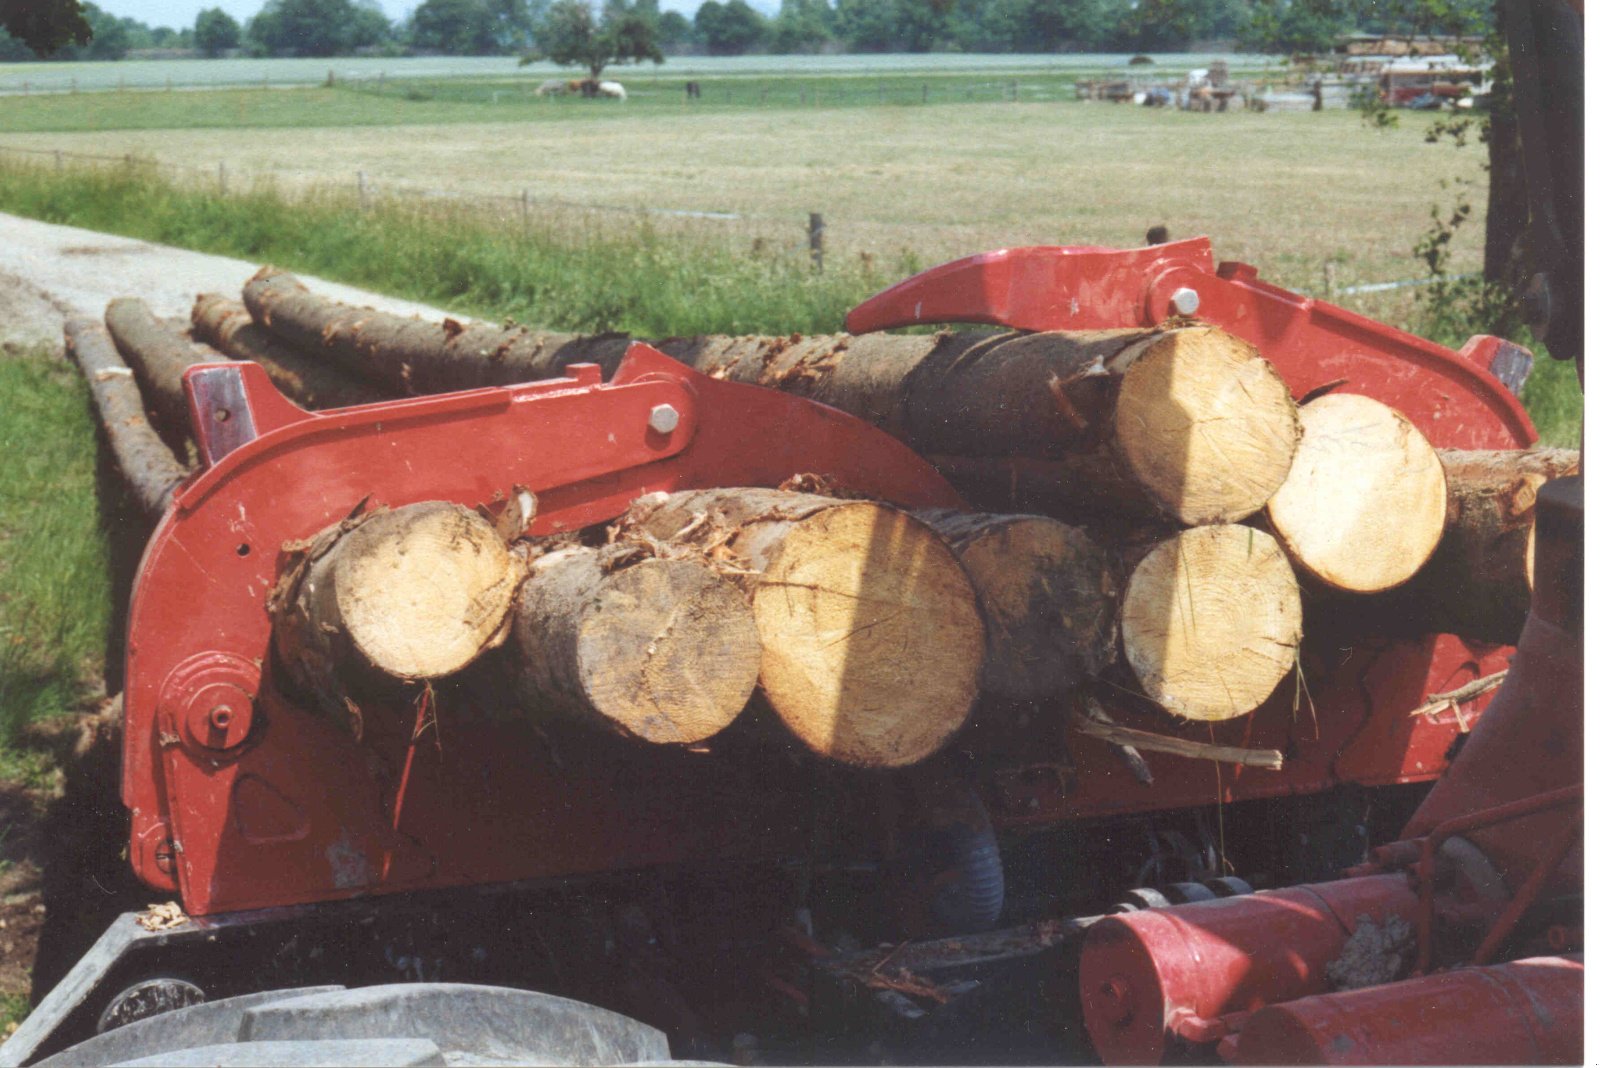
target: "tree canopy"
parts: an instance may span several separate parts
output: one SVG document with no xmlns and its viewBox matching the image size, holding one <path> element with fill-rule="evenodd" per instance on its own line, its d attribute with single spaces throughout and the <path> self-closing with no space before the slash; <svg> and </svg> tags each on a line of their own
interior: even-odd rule
<svg viewBox="0 0 1600 1068">
<path fill-rule="evenodd" d="M 208 8 L 200 11 L 196 18 L 193 37 L 195 48 L 202 54 L 209 57 L 219 56 L 226 51 L 239 47 L 241 40 L 241 28 L 238 22 L 220 8 Z"/>
<path fill-rule="evenodd" d="M 556 0 L 535 30 L 535 49 L 521 58 L 524 64 L 545 59 L 562 66 L 584 66 L 592 79 L 598 79 L 606 66 L 651 61 L 658 64 L 664 61 L 658 38 L 658 17 L 656 5 L 648 0 L 607 0 L 599 15 L 587 0 Z"/>
</svg>

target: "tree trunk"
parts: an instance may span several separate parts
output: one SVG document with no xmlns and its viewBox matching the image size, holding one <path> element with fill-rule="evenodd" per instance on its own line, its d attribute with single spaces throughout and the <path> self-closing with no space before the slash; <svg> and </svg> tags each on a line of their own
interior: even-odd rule
<svg viewBox="0 0 1600 1068">
<path fill-rule="evenodd" d="M 1534 504 L 1539 487 L 1547 480 L 1577 473 L 1581 454 L 1573 450 L 1487 451 L 1441 450 L 1439 454 L 1449 487 L 1446 527 L 1434 555 L 1415 577 L 1390 594 L 1375 599 L 1370 609 L 1355 617 L 1372 634 L 1405 634 L 1446 633 L 1487 642 L 1516 644 L 1531 605 L 1535 545 Z"/>
<path fill-rule="evenodd" d="M 1168 712 L 1190 720 L 1225 720 L 1253 711 L 1268 698 L 1294 665 L 1301 634 L 1301 605 L 1296 576 L 1287 556 L 1269 533 L 1232 524 L 1190 528 L 1157 543 L 1139 562 L 1130 576 L 1121 618 L 1124 653 L 1143 692 Z"/>
<path fill-rule="evenodd" d="M 636 544 L 621 543 L 597 549 L 573 545 L 534 559 L 514 609 L 513 635 L 519 690 L 530 708 L 561 714 L 637 740 L 658 744 L 693 744 L 722 731 L 746 707 L 757 682 L 762 652 L 752 609 L 742 590 L 703 559 L 644 557 Z"/>
<path fill-rule="evenodd" d="M 1026 334 L 947 334 L 927 336 L 709 337 L 657 341 L 659 349 L 706 374 L 788 391 L 845 410 L 898 436 L 921 453 L 971 457 L 1077 458 L 1074 474 L 1085 481 L 1061 490 L 1068 503 L 1111 495 L 1188 523 L 1231 521 L 1257 512 L 1286 476 L 1300 433 L 1294 402 L 1273 367 L 1245 343 L 1213 327 L 1179 329 Z M 419 392 L 532 380 L 557 375 L 573 362 L 592 362 L 611 372 L 629 343 L 617 335 L 584 338 L 453 322 L 434 324 L 349 307 L 314 296 L 291 276 L 264 269 L 245 287 L 245 302 L 258 322 L 311 351 L 325 351 L 367 376 Z"/>
<path fill-rule="evenodd" d="M 277 653 L 293 681 L 328 712 L 343 717 L 349 710 L 346 694 L 359 694 L 387 682 L 429 680 L 456 672 L 502 641 L 521 569 L 492 524 L 467 508 L 444 502 L 425 502 L 353 516 L 297 546 L 269 601 Z"/>
<path fill-rule="evenodd" d="M 1358 593 L 1375 593 L 1396 587 L 1416 574 L 1434 552 L 1444 528 L 1447 502 L 1446 474 L 1429 442 L 1404 416 L 1375 400 L 1354 394 L 1335 393 L 1321 397 L 1302 407 L 1303 439 L 1288 478 L 1268 503 L 1267 516 L 1297 565 L 1329 588 Z"/>
<path fill-rule="evenodd" d="M 107 306 L 105 314 L 106 325 L 117 347 L 134 372 L 145 395 L 163 426 L 177 436 L 188 437 L 191 431 L 187 401 L 182 382 L 183 373 L 193 364 L 224 358 L 218 354 L 201 351 L 178 331 L 155 317 L 141 299 L 125 297 L 112 300 Z"/>
<path fill-rule="evenodd" d="M 987 625 L 987 649 L 983 692 L 1018 701 L 1034 701 L 1059 695 L 1095 675 L 1117 659 L 1117 615 L 1122 591 L 1115 560 L 1082 529 L 1043 517 L 928 510 L 915 515 L 935 530 L 957 555 L 979 595 Z"/>
<path fill-rule="evenodd" d="M 192 327 L 196 338 L 209 344 L 229 358 L 256 362 L 264 368 L 277 388 L 303 407 L 314 410 L 352 406 L 400 396 L 399 392 L 364 383 L 286 344 L 254 322 L 244 305 L 219 294 L 202 294 L 197 297 L 191 313 Z"/>
<path fill-rule="evenodd" d="M 146 420 L 144 401 L 131 371 L 121 359 L 104 325 L 86 317 L 73 317 L 65 323 L 66 352 L 76 362 L 89 385 L 100 424 L 104 430 L 116 462 L 142 511 L 153 519 L 164 513 L 175 489 L 188 473 Z"/>
<path fill-rule="evenodd" d="M 983 668 L 984 630 L 976 593 L 955 557 L 934 532 L 916 519 L 887 505 L 765 489 L 721 489 L 642 497 L 619 525 L 623 534 L 691 549 L 738 566 L 753 608 L 762 651 L 759 683 L 767 701 L 787 728 L 816 754 L 859 767 L 884 768 L 912 765 L 941 749 L 967 720 L 977 697 Z"/>
</svg>

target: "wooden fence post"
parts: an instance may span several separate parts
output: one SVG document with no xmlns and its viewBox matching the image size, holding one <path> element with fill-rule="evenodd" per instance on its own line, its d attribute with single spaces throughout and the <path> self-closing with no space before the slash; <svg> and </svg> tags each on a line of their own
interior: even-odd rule
<svg viewBox="0 0 1600 1068">
<path fill-rule="evenodd" d="M 808 227 L 808 240 L 813 269 L 821 272 L 823 265 L 823 232 L 825 228 L 823 217 L 821 213 L 813 212 L 809 214 Z"/>
<path fill-rule="evenodd" d="M 521 214 L 521 223 L 524 236 L 528 231 L 530 223 L 530 194 L 528 189 L 524 188 L 521 192 L 520 204 Z"/>
<path fill-rule="evenodd" d="M 228 194 L 227 174 L 225 161 L 219 161 L 218 168 L 218 173 L 219 193 L 224 196 Z"/>
<path fill-rule="evenodd" d="M 358 194 L 359 208 L 364 212 L 368 210 L 369 204 L 367 185 L 364 171 L 358 170 L 357 174 Z"/>
</svg>

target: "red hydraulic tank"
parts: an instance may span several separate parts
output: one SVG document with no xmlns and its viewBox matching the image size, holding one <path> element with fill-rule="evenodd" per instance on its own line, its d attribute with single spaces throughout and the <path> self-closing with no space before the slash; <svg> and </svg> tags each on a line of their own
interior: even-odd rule
<svg viewBox="0 0 1600 1068">
<path fill-rule="evenodd" d="M 1381 924 L 1391 915 L 1414 925 L 1419 902 L 1403 874 L 1382 874 L 1104 918 L 1088 930 L 1080 962 L 1080 992 L 1086 1026 L 1101 1058 L 1108 1064 L 1155 1064 L 1181 1049 L 1184 1040 L 1205 1041 L 1222 1037 L 1219 1017 L 1327 991 L 1326 968 L 1341 952 L 1363 915 Z"/>
<path fill-rule="evenodd" d="M 1224 1043 L 1222 1053 L 1239 1064 L 1352 1065 L 1375 1064 L 1442 1065 L 1512 1064 L 1541 1065 L 1581 1063 L 1583 1052 L 1583 967 L 1581 957 L 1540 957 L 1489 967 L 1466 968 L 1376 987 L 1307 998 L 1266 1008 L 1246 1020 L 1233 1051 Z"/>
</svg>

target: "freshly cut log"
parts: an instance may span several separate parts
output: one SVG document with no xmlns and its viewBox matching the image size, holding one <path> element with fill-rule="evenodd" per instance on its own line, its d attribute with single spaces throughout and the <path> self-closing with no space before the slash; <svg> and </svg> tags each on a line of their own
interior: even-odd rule
<svg viewBox="0 0 1600 1068">
<path fill-rule="evenodd" d="M 293 554 L 269 600 L 278 657 L 296 683 L 330 712 L 342 716 L 347 710 L 346 693 L 389 680 L 412 681 L 434 679 L 460 670 L 504 639 L 521 568 L 489 521 L 469 509 L 447 502 L 422 502 L 394 509 L 359 513 L 290 548 Z"/>
<path fill-rule="evenodd" d="M 66 349 L 87 380 L 98 416 L 117 464 L 141 510 L 149 517 L 158 517 L 166 510 L 176 486 L 187 476 L 187 471 L 150 425 L 145 416 L 145 404 L 131 369 L 124 363 L 104 325 L 86 317 L 72 317 L 65 322 Z"/>
<path fill-rule="evenodd" d="M 1145 694 L 1170 713 L 1192 720 L 1225 720 L 1253 711 L 1267 699 L 1293 666 L 1301 636 L 1301 604 L 1295 573 L 1283 550 L 1271 534 L 1238 524 L 1192 527 L 1157 543 L 1139 562 L 1130 576 L 1121 618 L 1125 657 Z"/>
<path fill-rule="evenodd" d="M 1024 334 L 963 333 L 932 336 L 701 337 L 654 342 L 663 352 L 709 375 L 791 392 L 845 410 L 894 434 L 924 454 L 984 457 L 1077 457 L 1062 493 L 1072 512 L 1083 515 L 1107 499 L 1125 509 L 1152 508 L 1188 524 L 1237 520 L 1258 511 L 1287 475 L 1300 433 L 1296 406 L 1278 373 L 1248 344 L 1212 326 L 1171 329 Z M 447 320 L 441 325 L 352 307 L 315 296 L 292 276 L 265 267 L 245 286 L 244 301 L 257 322 L 309 351 L 329 354 L 348 369 L 394 388 L 423 392 L 502 384 L 556 376 L 573 362 L 595 362 L 609 373 L 620 362 L 629 340 L 619 336 L 576 337 Z"/>
<path fill-rule="evenodd" d="M 746 707 L 756 685 L 762 656 L 754 614 L 742 590 L 701 558 L 658 558 L 642 554 L 637 545 L 619 543 L 598 549 L 574 545 L 534 558 L 514 608 L 513 636 L 519 689 L 531 710 L 555 712 L 647 743 L 691 745 L 722 731 Z"/>
<path fill-rule="evenodd" d="M 177 330 L 155 317 L 144 301 L 129 296 L 109 301 L 105 314 L 106 325 L 118 349 L 134 372 L 144 393 L 164 427 L 178 434 L 188 435 L 190 421 L 182 379 L 184 371 L 193 364 L 223 357 L 200 350 Z"/>
<path fill-rule="evenodd" d="M 931 510 L 914 513 L 937 532 L 956 553 L 978 593 L 987 624 L 987 649 L 983 692 L 1013 700 L 1030 701 L 1061 694 L 1115 662 L 1117 653 L 1117 614 L 1122 593 L 1116 560 L 1084 530 L 1046 517 Z"/>
<path fill-rule="evenodd" d="M 1446 521 L 1447 489 L 1444 469 L 1430 444 L 1405 416 L 1376 400 L 1359 395 L 1335 393 L 1320 397 L 1302 408 L 1304 436 L 1287 479 L 1268 503 L 1267 515 L 1294 562 L 1329 588 L 1359 593 L 1376 593 L 1400 585 L 1419 571 L 1437 547 Z"/>
<path fill-rule="evenodd" d="M 262 366 L 279 389 L 302 406 L 311 409 L 328 409 L 368 403 L 401 395 L 400 392 L 361 382 L 285 343 L 255 323 L 244 305 L 223 295 L 211 293 L 198 295 L 190 315 L 195 338 L 212 346 L 228 358 L 254 361 Z"/>
<path fill-rule="evenodd" d="M 618 526 L 623 535 L 694 550 L 737 567 L 753 608 L 761 647 L 760 689 L 778 717 L 811 751 L 859 767 L 886 768 L 912 765 L 941 749 L 967 720 L 979 693 L 985 650 L 984 626 L 975 590 L 952 552 L 929 526 L 886 504 L 764 489 L 719 489 L 642 497 Z"/>
<path fill-rule="evenodd" d="M 1504 644 L 1516 644 L 1531 606 L 1535 544 L 1534 505 L 1539 488 L 1548 480 L 1578 473 L 1580 456 L 1576 450 L 1438 451 L 1449 490 L 1445 529 L 1434 555 L 1415 577 L 1390 594 L 1380 597 L 1360 619 L 1375 633 L 1445 633 Z"/>
</svg>

